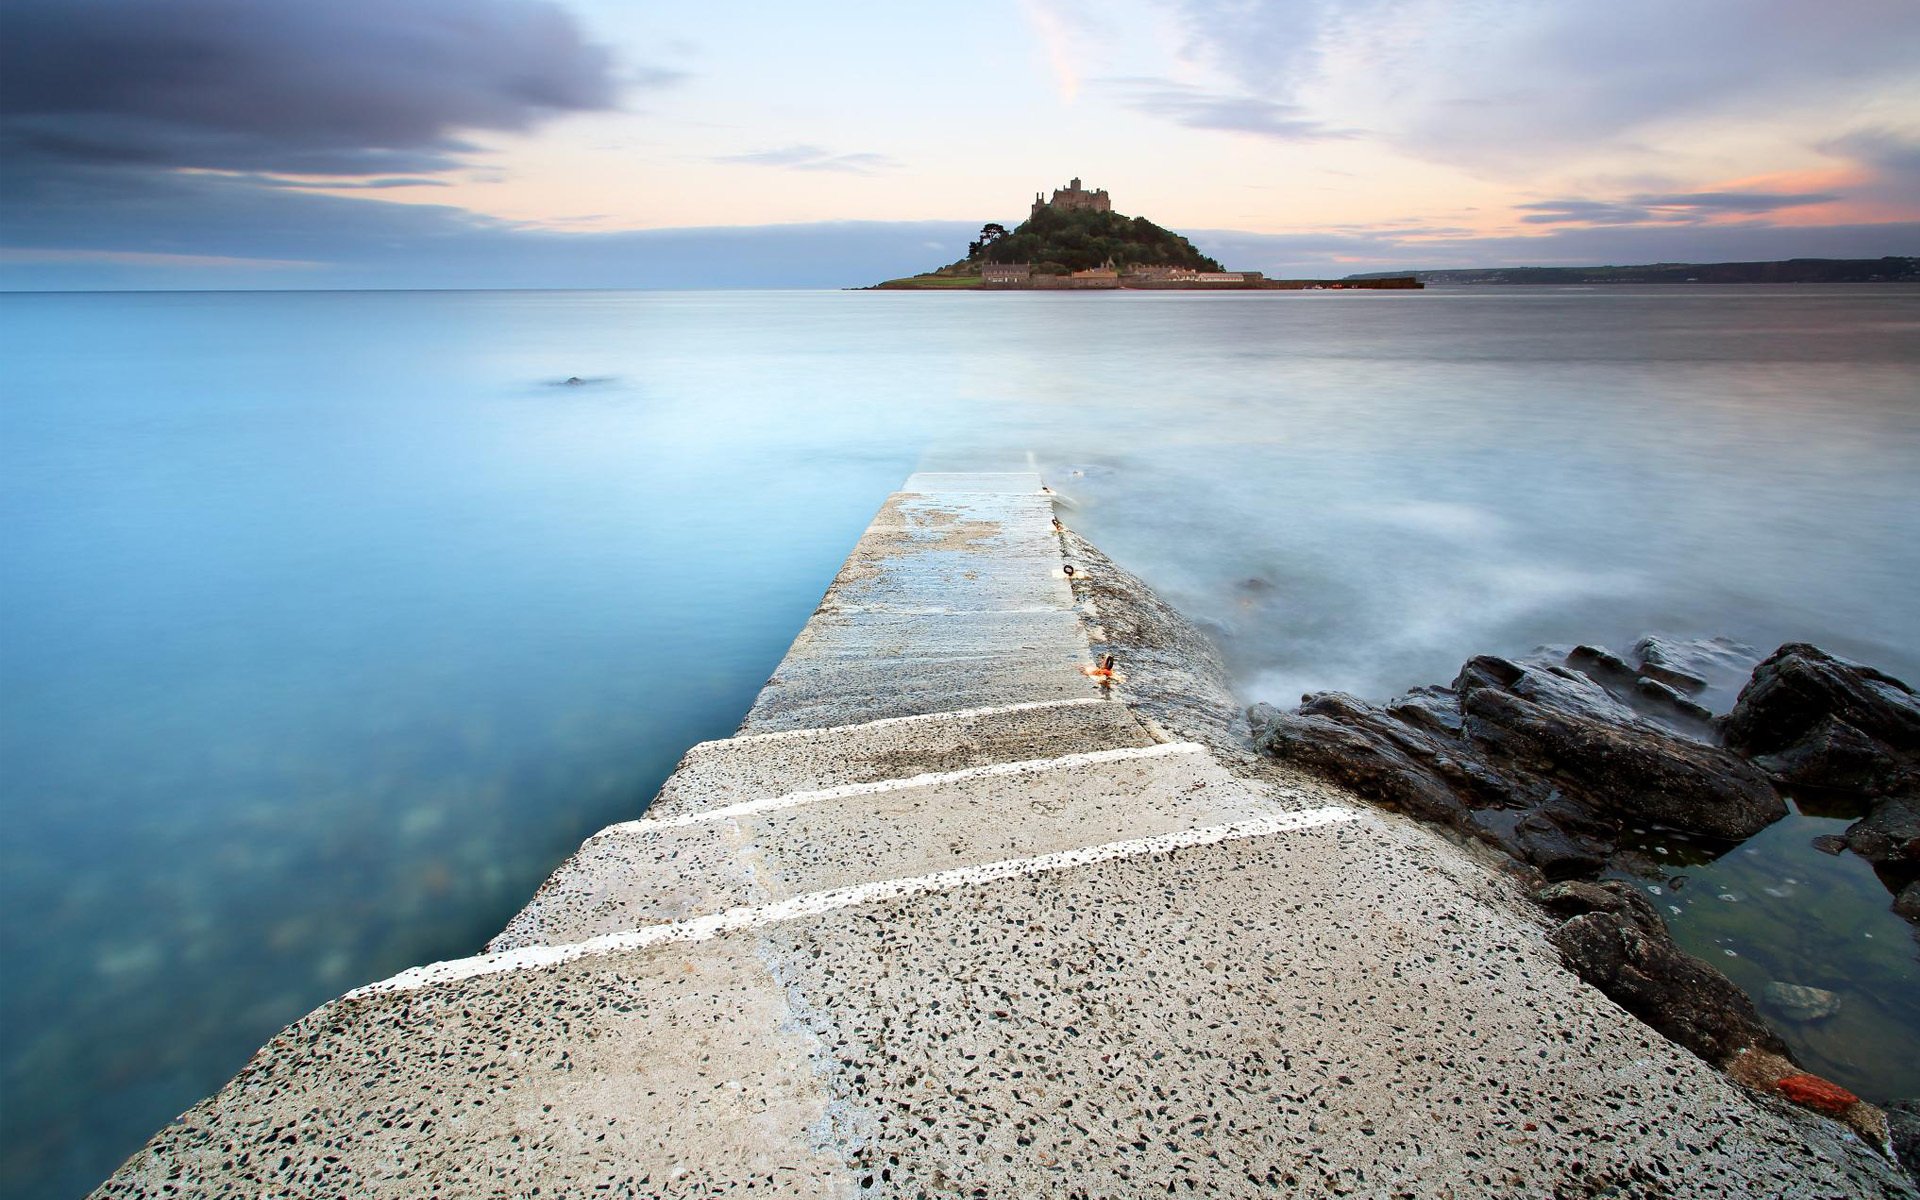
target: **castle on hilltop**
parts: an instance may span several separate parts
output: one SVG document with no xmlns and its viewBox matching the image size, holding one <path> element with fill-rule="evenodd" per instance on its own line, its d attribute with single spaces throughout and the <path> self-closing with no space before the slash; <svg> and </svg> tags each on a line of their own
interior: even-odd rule
<svg viewBox="0 0 1920 1200">
<path fill-rule="evenodd" d="M 1079 211 L 1110 212 L 1112 207 L 1108 192 L 1104 189 L 1090 191 L 1083 189 L 1079 177 L 1074 177 L 1065 189 L 1055 189 L 1051 201 L 1043 200 L 1041 194 L 1037 193 L 1032 212 L 1036 215 L 1046 208 L 1067 212 Z"/>
</svg>

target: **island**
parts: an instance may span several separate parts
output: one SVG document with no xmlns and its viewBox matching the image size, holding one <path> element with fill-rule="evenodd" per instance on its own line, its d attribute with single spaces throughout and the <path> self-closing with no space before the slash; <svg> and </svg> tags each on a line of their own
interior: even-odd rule
<svg viewBox="0 0 1920 1200">
<path fill-rule="evenodd" d="M 1260 271 L 1224 269 L 1219 262 L 1201 253 L 1188 239 L 1141 216 L 1130 217 L 1115 211 L 1106 189 L 1086 189 L 1077 177 L 1048 197 L 1036 194 L 1028 219 L 1011 230 L 998 223 L 987 223 L 962 259 L 922 274 L 885 281 L 868 290 L 1232 290 L 1271 289 L 1388 290 L 1419 289 L 1425 285 L 1411 275 L 1339 280 L 1269 279 Z"/>
</svg>

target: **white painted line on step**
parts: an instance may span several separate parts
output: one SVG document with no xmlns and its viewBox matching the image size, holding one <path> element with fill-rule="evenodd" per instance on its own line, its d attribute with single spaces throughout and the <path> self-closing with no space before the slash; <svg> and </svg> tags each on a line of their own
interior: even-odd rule
<svg viewBox="0 0 1920 1200">
<path fill-rule="evenodd" d="M 981 717 L 1045 709 L 1087 705 L 1118 705 L 1116 701 L 1094 697 L 1049 701 L 1027 702 L 1003 705 L 982 706 L 939 712 L 882 718 L 852 725 L 818 727 L 753 734 L 701 743 L 702 746 L 721 746 L 745 743 L 757 743 L 786 739 L 815 738 L 823 734 L 849 732 L 899 725 Z"/>
<path fill-rule="evenodd" d="M 567 945 L 530 947 L 419 967 L 347 993 L 348 999 L 388 992 L 405 991 L 492 974 L 557 965 L 585 957 L 641 949 L 660 944 L 701 942 L 727 932 L 757 927 L 871 903 L 903 899 L 1063 869 L 1223 843 L 1362 819 L 1362 812 L 1340 805 L 1253 818 L 1226 824 L 948 870 L 915 877 L 879 881 L 810 893 L 770 904 L 740 906 L 706 916 L 609 935 Z"/>
<path fill-rule="evenodd" d="M 1168 743 L 1139 747 L 1116 748 L 1038 759 L 989 764 L 945 772 L 932 772 L 901 778 L 841 785 L 830 788 L 793 792 L 669 817 L 645 818 L 608 827 L 603 833 L 650 833 L 837 799 L 1000 776 L 1076 770 L 1084 767 L 1129 760 L 1209 753 L 1204 746 L 1194 743 Z"/>
</svg>

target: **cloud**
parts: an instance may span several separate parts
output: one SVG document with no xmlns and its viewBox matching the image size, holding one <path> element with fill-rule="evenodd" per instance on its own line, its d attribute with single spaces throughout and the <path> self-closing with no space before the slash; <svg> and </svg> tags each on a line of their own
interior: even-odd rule
<svg viewBox="0 0 1920 1200">
<path fill-rule="evenodd" d="M 1838 0 L 1816 5 L 1794 0 L 1588 0 L 1286 0 L 1160 0 L 1181 24 L 1188 56 L 1252 96 L 1306 107 L 1306 118 L 1336 111 L 1409 154 L 1457 165 L 1535 174 L 1545 164 L 1612 151 L 1644 152 L 1680 124 L 1732 119 L 1778 128 L 1794 117 L 1815 125 L 1824 114 L 1836 120 L 1913 79 L 1915 49 L 1920 46 L 1920 5 L 1908 0 Z"/>
<path fill-rule="evenodd" d="M 958 258 L 979 227 L 973 222 L 844 222 L 728 228 L 690 228 L 621 232 L 585 232 L 538 228 L 483 216 L 460 208 L 258 186 L 247 178 L 207 173 L 155 173 L 130 184 L 123 173 L 94 168 L 67 173 L 35 190 L 31 203 L 16 203 L 0 189 L 0 226 L 7 230 L 8 249 L 0 252 L 0 289 L 189 287 L 630 288 L 839 287 L 864 285 Z"/>
<path fill-rule="evenodd" d="M 814 145 L 792 145 L 741 154 L 716 156 L 708 160 L 719 164 L 767 167 L 795 170 L 867 174 L 899 168 L 902 164 L 888 155 L 873 152 L 835 153 Z"/>
<path fill-rule="evenodd" d="M 1125 78 L 1100 81 L 1105 85 L 1119 91 L 1130 108 L 1189 127 L 1247 134 L 1278 140 L 1295 141 L 1353 136 L 1351 131 L 1336 129 L 1308 116 L 1303 108 L 1248 94 L 1216 92 L 1160 78 Z"/>
<path fill-rule="evenodd" d="M 1531 224 L 1567 224 L 1616 225 L 1707 222 L 1716 218 L 1755 216 L 1793 208 L 1835 203 L 1844 198 L 1835 193 L 1704 192 L 1679 194 L 1644 194 L 1617 201 L 1563 199 L 1522 204 L 1516 207 L 1527 212 L 1520 221 Z"/>
<path fill-rule="evenodd" d="M 566 11 L 547 0 L 338 0 L 286 3 L 263 0 L 8 0 L 5 38 L 0 40 L 0 152 L 27 163 L 259 171 L 315 176 L 432 173 L 450 168 L 471 148 L 461 135 L 472 130 L 521 131 L 560 114 L 610 108 L 618 97 L 610 52 L 588 41 Z M 665 77 L 643 71 L 631 77 L 658 87 Z"/>
<path fill-rule="evenodd" d="M 1920 132 L 1903 131 L 1884 127 L 1870 127 L 1857 130 L 1824 143 L 1819 148 L 1826 153 L 1853 160 L 1890 175 L 1902 178 L 1911 184 L 1920 183 Z"/>
<path fill-rule="evenodd" d="M 567 231 L 519 225 L 443 205 L 393 203 L 372 197 L 259 187 L 243 177 L 203 173 L 154 174 L 131 188 L 121 174 L 96 168 L 67 174 L 27 204 L 13 204 L 0 192 L 0 219 L 12 248 L 0 254 L 0 288 L 285 287 L 468 287 L 623 288 L 835 287 L 863 285 L 958 258 L 979 227 L 974 222 L 850 222 L 618 232 Z M 1795 257 L 1866 257 L 1920 253 L 1920 223 L 1780 227 L 1760 223 L 1557 226 L 1527 237 L 1463 237 L 1452 226 L 1394 223 L 1296 235 L 1263 235 L 1231 231 L 1187 231 L 1201 249 L 1229 264 L 1287 276 L 1337 276 L 1361 271 L 1448 267 L 1755 260 Z"/>
</svg>

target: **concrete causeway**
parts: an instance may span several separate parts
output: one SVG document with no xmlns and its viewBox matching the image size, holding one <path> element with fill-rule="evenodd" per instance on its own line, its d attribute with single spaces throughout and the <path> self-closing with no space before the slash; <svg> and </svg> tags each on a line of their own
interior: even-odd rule
<svg viewBox="0 0 1920 1200">
<path fill-rule="evenodd" d="M 326 1004 L 273 1039 L 228 1086 L 161 1131 L 96 1192 L 100 1196 L 1137 1196 L 1902 1196 L 1904 1179 L 1842 1126 L 1746 1093 L 1567 973 L 1507 881 L 1464 850 L 1328 785 L 1260 762 L 1235 747 L 1227 689 L 1192 630 L 1084 542 L 1053 527 L 1053 499 L 1033 474 L 918 474 L 888 500 L 733 738 L 694 746 L 644 817 L 592 836 L 479 956 L 410 970 Z M 1090 675 L 1096 646 L 1121 652 L 1121 678 L 1105 688 Z"/>
</svg>

